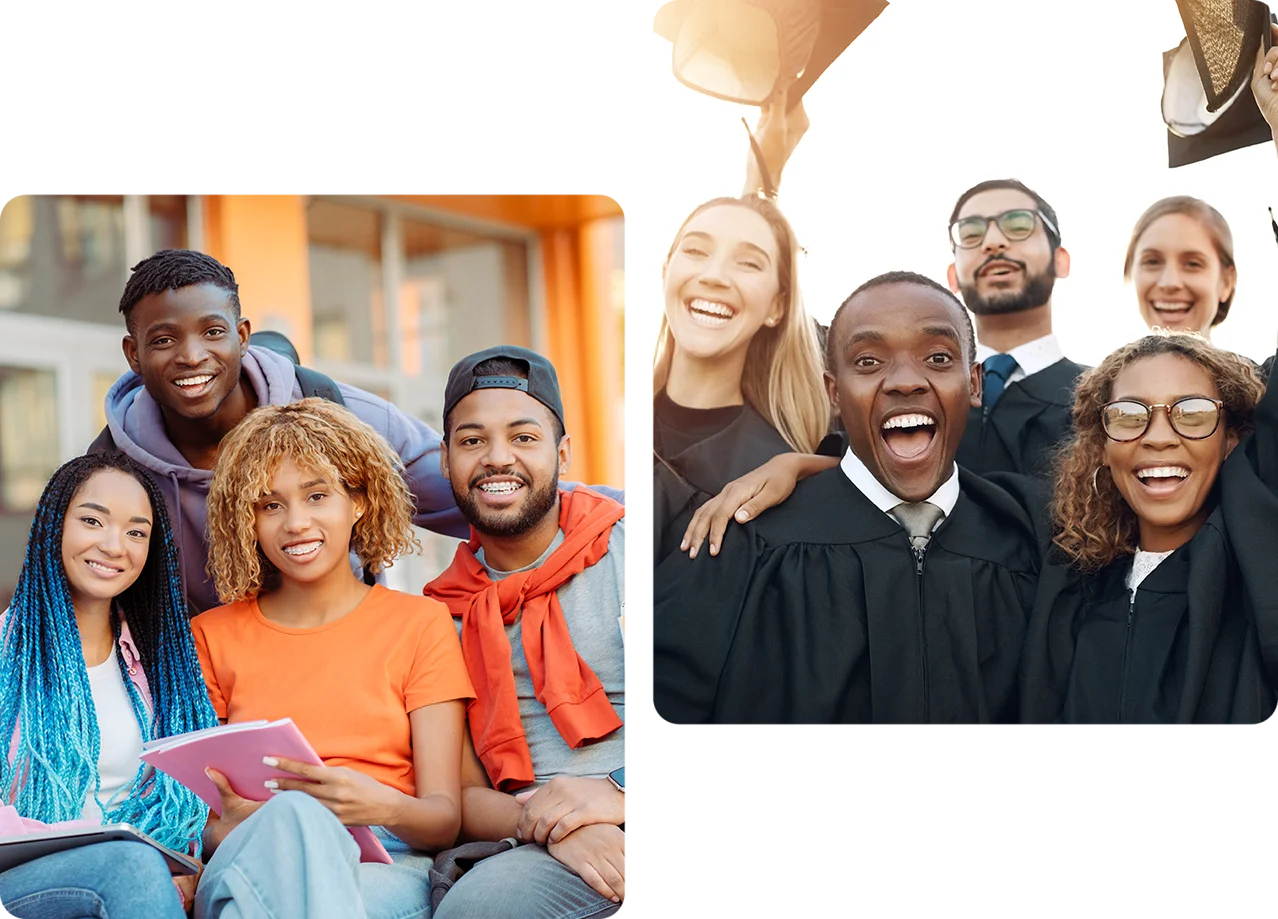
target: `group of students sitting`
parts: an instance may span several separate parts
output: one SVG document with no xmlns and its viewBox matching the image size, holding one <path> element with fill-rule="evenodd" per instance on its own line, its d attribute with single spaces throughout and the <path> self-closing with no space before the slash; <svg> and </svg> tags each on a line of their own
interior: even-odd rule
<svg viewBox="0 0 1278 919">
<path fill-rule="evenodd" d="M 289 358 L 252 345 L 232 272 L 203 253 L 165 249 L 136 266 L 121 302 L 130 368 L 108 395 L 108 428 L 91 451 L 56 470 L 38 504 L 20 579 L 0 626 L 0 736 L 11 738 L 0 764 L 0 807 L 28 830 L 71 821 L 131 824 L 169 848 L 197 856 L 201 873 L 172 878 L 160 851 L 134 842 L 104 842 L 40 857 L 0 873 L 0 904 L 17 917 L 147 916 L 254 917 L 602 916 L 614 913 L 624 895 L 624 508 L 620 491 L 562 483 L 571 453 L 555 369 L 543 356 L 504 345 L 471 355 L 452 368 L 444 395 L 444 438 L 372 394 L 338 383 L 335 400 L 305 396 Z M 292 718 L 325 765 L 266 756 L 283 774 L 252 800 L 237 795 L 226 776 L 207 770 L 222 799 L 214 814 L 187 788 L 139 761 L 144 742 L 226 723 Z M 413 523 L 465 537 L 451 565 L 415 596 L 378 584 L 378 574 L 416 547 Z M 370 826 L 394 864 L 361 862 L 352 826 Z"/>
<path fill-rule="evenodd" d="M 666 309 L 655 365 L 655 702 L 661 715 L 675 722 L 967 722 L 984 721 L 1259 722 L 1274 712 L 1278 688 L 1278 395 L 1264 386 L 1271 367 L 1211 345 L 1209 332 L 1229 311 L 1237 278 L 1228 226 L 1215 210 L 1191 197 L 1160 200 L 1140 218 L 1125 261 L 1151 334 L 1117 349 L 1091 370 L 1066 359 L 1051 331 L 1051 290 L 1070 269 L 1056 213 L 1038 194 L 1015 180 L 994 180 L 965 191 L 951 212 L 949 288 L 912 272 L 893 272 L 870 279 L 843 301 L 822 341 L 798 300 L 794 235 L 773 202 L 752 195 L 708 202 L 684 221 L 665 265 Z M 1251 90 L 1271 126 L 1278 124 L 1277 49 L 1256 64 Z"/>
</svg>

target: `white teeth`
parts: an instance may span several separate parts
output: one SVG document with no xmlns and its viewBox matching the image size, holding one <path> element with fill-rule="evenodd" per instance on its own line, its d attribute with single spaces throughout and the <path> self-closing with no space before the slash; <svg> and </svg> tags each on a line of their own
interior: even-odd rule
<svg viewBox="0 0 1278 919">
<path fill-rule="evenodd" d="M 87 561 L 88 566 L 94 569 L 110 574 L 118 574 L 120 570 L 108 567 L 93 561 Z"/>
<path fill-rule="evenodd" d="M 883 423 L 882 427 L 884 430 L 891 429 L 912 427 L 929 426 L 935 425 L 935 420 L 925 414 L 906 414 L 894 416 Z"/>
<path fill-rule="evenodd" d="M 208 374 L 199 376 L 186 378 L 175 381 L 176 385 L 191 388 L 201 386 L 213 379 L 213 375 Z"/>
<path fill-rule="evenodd" d="M 491 482 L 482 484 L 478 487 L 487 493 L 497 495 L 503 495 L 510 494 L 522 487 L 521 483 L 513 482 Z"/>
<path fill-rule="evenodd" d="M 283 551 L 287 554 L 293 556 L 301 556 L 309 554 L 317 550 L 323 544 L 323 540 L 317 540 L 291 546 L 285 547 Z"/>
<path fill-rule="evenodd" d="M 1136 476 L 1143 481 L 1152 478 L 1163 478 L 1174 477 L 1183 479 L 1189 475 L 1189 470 L 1184 466 L 1170 466 L 1147 467 L 1136 472 Z"/>
<path fill-rule="evenodd" d="M 1189 303 L 1158 301 L 1152 301 L 1153 309 L 1164 312 L 1187 312 L 1193 305 Z"/>
<path fill-rule="evenodd" d="M 727 324 L 735 315 L 735 311 L 727 305 L 713 301 L 698 298 L 689 301 L 688 305 L 690 314 L 695 321 L 702 325 L 717 328 Z"/>
</svg>

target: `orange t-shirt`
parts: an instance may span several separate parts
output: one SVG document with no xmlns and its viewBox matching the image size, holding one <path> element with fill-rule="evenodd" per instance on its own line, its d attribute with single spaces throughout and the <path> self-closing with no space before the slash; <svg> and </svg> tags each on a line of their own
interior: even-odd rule
<svg viewBox="0 0 1278 919">
<path fill-rule="evenodd" d="M 377 586 L 346 616 L 317 628 L 295 629 L 266 620 L 255 599 L 211 609 L 192 620 L 192 629 L 208 692 L 218 717 L 233 722 L 290 717 L 327 765 L 353 768 L 407 794 L 416 795 L 409 712 L 426 705 L 475 697 L 451 615 L 442 602 Z"/>
</svg>

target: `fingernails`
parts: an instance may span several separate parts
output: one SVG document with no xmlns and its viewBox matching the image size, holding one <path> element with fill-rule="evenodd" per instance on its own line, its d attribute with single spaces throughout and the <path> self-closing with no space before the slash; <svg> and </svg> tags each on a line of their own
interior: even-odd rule
<svg viewBox="0 0 1278 919">
<path fill-rule="evenodd" d="M 212 781 L 213 777 L 210 769 L 206 767 L 204 770 L 204 773 L 209 780 Z"/>
<path fill-rule="evenodd" d="M 262 759 L 263 764 L 270 767 L 278 767 L 279 763 L 278 759 L 274 757 L 267 756 Z"/>
<path fill-rule="evenodd" d="M 713 556 L 717 556 L 718 550 L 718 545 L 714 543 L 710 543 L 710 554 Z"/>
<path fill-rule="evenodd" d="M 279 788 L 278 782 L 275 780 L 266 780 L 264 783 L 264 787 L 268 789 L 275 790 Z"/>
<path fill-rule="evenodd" d="M 744 508 L 737 510 L 735 515 L 736 519 L 741 522 L 746 522 L 749 518 L 749 512 Z"/>
<path fill-rule="evenodd" d="M 698 549 L 695 545 L 689 552 L 689 558 L 692 559 L 696 557 Z"/>
<path fill-rule="evenodd" d="M 686 538 L 681 541 L 680 546 L 680 551 L 686 551 L 688 546 L 687 538 Z"/>
<path fill-rule="evenodd" d="M 611 899 L 613 903 L 618 903 L 620 902 L 620 898 L 614 895 Z"/>
</svg>

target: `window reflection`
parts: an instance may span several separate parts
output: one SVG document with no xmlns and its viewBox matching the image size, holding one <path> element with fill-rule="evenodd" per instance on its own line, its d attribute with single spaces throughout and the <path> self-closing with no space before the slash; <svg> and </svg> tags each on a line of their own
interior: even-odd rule
<svg viewBox="0 0 1278 919">
<path fill-rule="evenodd" d="M 307 207 L 309 270 L 315 357 L 320 361 L 361 362 L 384 368 L 389 365 L 382 280 L 381 221 L 377 212 L 321 200 L 312 200 Z"/>
<path fill-rule="evenodd" d="M 123 196 L 24 196 L 11 200 L 0 213 L 0 310 L 112 324 L 120 321 L 116 310 L 126 273 Z"/>
<path fill-rule="evenodd" d="M 7 604 L 12 595 L 21 566 L 34 509 L 48 480 L 59 464 L 55 375 L 53 371 L 0 366 L 0 545 L 7 548 L 0 556 L 0 604 Z"/>
</svg>

